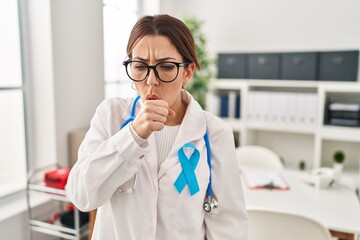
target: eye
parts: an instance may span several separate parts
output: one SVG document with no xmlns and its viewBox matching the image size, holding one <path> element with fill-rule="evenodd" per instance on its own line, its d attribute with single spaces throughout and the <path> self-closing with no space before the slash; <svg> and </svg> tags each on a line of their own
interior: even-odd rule
<svg viewBox="0 0 360 240">
<path fill-rule="evenodd" d="M 133 63 L 133 67 L 135 70 L 142 71 L 143 71 L 147 69 L 146 65 L 145 65 L 141 63 L 135 63 L 134 65 Z"/>
<path fill-rule="evenodd" d="M 159 65 L 161 71 L 171 71 L 175 69 L 175 65 L 171 63 L 164 63 Z"/>
</svg>

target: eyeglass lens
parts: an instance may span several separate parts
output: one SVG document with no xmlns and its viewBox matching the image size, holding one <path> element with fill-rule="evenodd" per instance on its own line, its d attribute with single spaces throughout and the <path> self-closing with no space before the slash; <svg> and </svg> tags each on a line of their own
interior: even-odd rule
<svg viewBox="0 0 360 240">
<path fill-rule="evenodd" d="M 177 77 L 178 73 L 178 68 L 176 64 L 169 62 L 161 62 L 163 63 L 159 63 L 155 66 L 155 70 L 157 73 L 157 77 L 162 81 L 169 82 L 167 81 L 172 81 Z M 139 81 L 141 81 L 145 79 L 148 75 L 150 70 L 147 64 L 137 61 L 131 61 L 127 66 L 127 72 L 129 76 L 132 80 Z"/>
</svg>

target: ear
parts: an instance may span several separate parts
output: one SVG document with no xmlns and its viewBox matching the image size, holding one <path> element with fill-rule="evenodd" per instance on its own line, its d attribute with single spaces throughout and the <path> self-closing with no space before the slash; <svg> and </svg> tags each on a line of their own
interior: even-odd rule
<svg viewBox="0 0 360 240">
<path fill-rule="evenodd" d="M 187 83 L 192 77 L 194 73 L 195 69 L 195 64 L 193 63 L 191 63 L 187 65 L 184 69 L 185 69 L 184 74 L 184 80 L 183 84 Z"/>
</svg>

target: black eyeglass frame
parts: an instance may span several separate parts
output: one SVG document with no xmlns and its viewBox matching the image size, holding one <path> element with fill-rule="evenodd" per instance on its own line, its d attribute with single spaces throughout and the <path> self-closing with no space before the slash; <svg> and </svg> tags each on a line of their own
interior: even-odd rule
<svg viewBox="0 0 360 240">
<path fill-rule="evenodd" d="M 161 82 L 168 83 L 175 81 L 179 73 L 179 68 L 187 66 L 189 63 L 184 62 L 184 63 L 175 62 L 169 61 L 165 61 L 159 62 L 155 65 L 149 65 L 142 61 L 134 60 L 130 59 L 123 62 L 124 67 L 125 65 L 126 72 L 128 76 L 132 81 L 137 82 L 141 82 L 145 80 L 148 76 L 150 72 L 150 69 L 153 69 L 156 76 Z M 174 79 L 169 81 L 165 81 L 161 79 L 157 70 L 156 71 L 156 67 L 160 64 L 164 64 L 162 63 L 170 63 L 174 64 L 177 68 L 177 73 Z M 147 73 L 143 79 L 141 80 L 136 80 L 131 77 L 128 71 L 128 67 L 127 69 L 128 64 L 132 63 L 136 62 L 134 63 L 138 62 L 144 64 L 146 67 L 147 65 Z"/>
</svg>

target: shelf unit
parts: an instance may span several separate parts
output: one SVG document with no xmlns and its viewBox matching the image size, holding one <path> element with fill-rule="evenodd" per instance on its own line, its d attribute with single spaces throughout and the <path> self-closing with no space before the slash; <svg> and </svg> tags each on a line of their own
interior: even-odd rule
<svg viewBox="0 0 360 240">
<path fill-rule="evenodd" d="M 51 169 L 55 169 L 57 167 L 53 165 L 40 168 L 28 173 L 27 191 L 28 222 L 29 236 L 30 239 L 33 239 L 32 235 L 32 231 L 36 231 L 50 235 L 60 237 L 64 239 L 79 240 L 88 234 L 88 222 L 80 227 L 80 219 L 79 215 L 80 213 L 78 209 L 74 207 L 74 228 L 67 227 L 62 225 L 58 220 L 53 223 L 49 223 L 49 216 L 54 213 L 54 209 L 40 213 L 35 216 L 33 213 L 32 205 L 31 203 L 32 195 L 39 195 L 45 198 L 49 201 L 54 201 L 55 209 L 58 211 L 64 211 L 66 203 L 70 203 L 63 189 L 58 189 L 45 186 L 42 179 L 46 171 Z"/>
<path fill-rule="evenodd" d="M 221 104 L 218 96 L 226 91 L 233 92 L 240 95 L 240 119 L 235 118 L 231 115 L 222 119 L 231 125 L 234 131 L 236 137 L 235 141 L 239 146 L 246 145 L 261 145 L 270 148 L 280 155 L 284 161 L 286 168 L 297 169 L 298 165 L 301 160 L 305 160 L 307 169 L 332 166 L 332 155 L 336 150 L 341 149 L 345 151 L 346 158 L 344 170 L 359 173 L 360 157 L 360 127 L 352 127 L 332 126 L 324 124 L 324 117 L 326 100 L 330 97 L 337 99 L 346 99 L 350 98 L 360 103 L 360 86 L 359 82 L 341 82 L 282 80 L 238 79 L 214 79 L 207 97 L 207 110 L 219 116 L 219 109 Z M 260 92 L 285 94 L 302 95 L 307 95 L 313 97 L 310 111 L 313 111 L 314 118 L 312 122 L 306 123 L 261 121 L 257 122 L 255 119 L 251 119 L 252 100 L 252 95 L 260 93 Z M 274 108 L 270 111 L 276 111 L 280 105 L 273 104 L 262 108 Z M 302 111 L 302 106 L 295 106 L 290 111 Z"/>
</svg>

